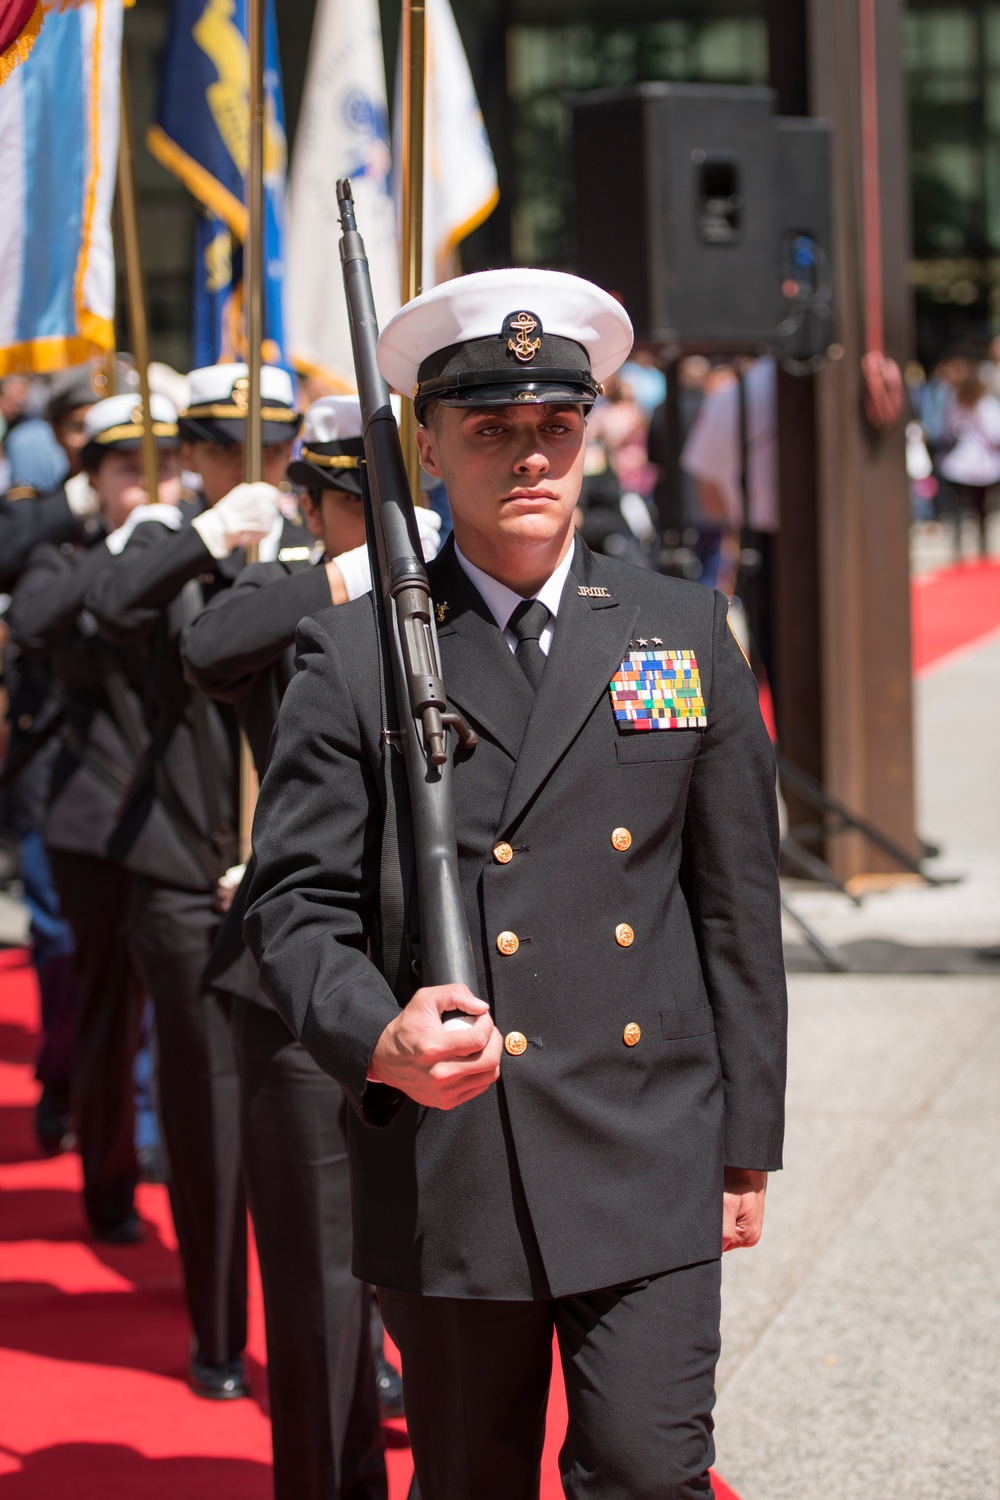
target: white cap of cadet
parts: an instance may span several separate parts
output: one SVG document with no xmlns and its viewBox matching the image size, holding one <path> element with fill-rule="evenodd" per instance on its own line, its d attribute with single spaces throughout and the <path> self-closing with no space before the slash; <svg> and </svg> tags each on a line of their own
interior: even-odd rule
<svg viewBox="0 0 1000 1500">
<path fill-rule="evenodd" d="M 103 399 L 88 408 L 84 418 L 85 445 L 95 444 L 102 448 L 121 447 L 139 447 L 143 432 L 143 408 L 135 392 L 128 392 Z M 154 437 L 177 443 L 177 412 L 172 402 L 165 396 L 153 392 L 150 399 L 150 406 Z"/>
<path fill-rule="evenodd" d="M 519 403 L 592 403 L 601 392 L 601 384 L 625 361 L 633 342 L 632 324 L 621 303 L 595 284 L 563 272 L 523 268 L 477 272 L 442 283 L 406 304 L 385 326 L 378 341 L 378 366 L 391 387 L 414 398 L 418 419 L 431 399 L 450 405 L 492 406 Z"/>
<path fill-rule="evenodd" d="M 224 363 L 192 370 L 188 376 L 190 397 L 187 407 L 180 412 L 181 437 L 227 444 L 243 443 L 249 407 L 248 366 L 244 363 Z M 264 365 L 261 370 L 260 384 L 262 401 L 263 437 L 265 444 L 283 442 L 293 437 L 299 425 L 299 413 L 294 409 L 295 393 L 290 375 L 281 367 Z"/>
<path fill-rule="evenodd" d="M 306 411 L 301 436 L 304 445 L 312 446 L 318 443 L 333 443 L 362 437 L 360 404 L 357 395 L 332 395 L 316 399 Z"/>
</svg>

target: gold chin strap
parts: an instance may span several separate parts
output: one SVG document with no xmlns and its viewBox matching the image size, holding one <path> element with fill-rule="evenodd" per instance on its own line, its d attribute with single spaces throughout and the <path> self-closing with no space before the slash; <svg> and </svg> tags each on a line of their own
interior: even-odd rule
<svg viewBox="0 0 1000 1500">
<path fill-rule="evenodd" d="M 196 406 L 191 406 L 179 414 L 183 418 L 193 418 L 205 417 L 247 419 L 247 409 L 236 404 L 212 403 Z M 297 420 L 298 414 L 294 409 L 283 407 L 262 407 L 261 418 L 266 421 L 293 422 Z"/>
<path fill-rule="evenodd" d="M 342 469 L 359 468 L 362 461 L 359 457 L 350 455 L 329 455 L 321 454 L 303 445 L 301 449 L 302 458 L 311 462 L 319 467 L 334 469 Z"/>
<path fill-rule="evenodd" d="M 142 438 L 143 428 L 141 424 L 129 423 L 110 428 L 96 435 L 93 441 L 99 444 L 108 444 L 129 439 Z M 158 423 L 154 422 L 152 428 L 153 436 L 160 438 L 178 438 L 178 429 L 175 424 Z"/>
</svg>

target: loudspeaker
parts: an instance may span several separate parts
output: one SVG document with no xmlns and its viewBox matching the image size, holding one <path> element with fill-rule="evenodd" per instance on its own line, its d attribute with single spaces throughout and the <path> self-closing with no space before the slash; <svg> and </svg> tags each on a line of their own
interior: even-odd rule
<svg viewBox="0 0 1000 1500">
<path fill-rule="evenodd" d="M 779 352 L 788 339 L 794 356 L 805 360 L 825 347 L 832 335 L 829 266 L 830 227 L 829 127 L 820 121 L 774 118 L 775 95 L 771 89 L 650 83 L 622 90 L 597 91 L 573 99 L 577 216 L 577 271 L 620 296 L 642 341 L 679 344 L 692 352 Z"/>
<path fill-rule="evenodd" d="M 810 118 L 780 117 L 773 119 L 775 208 L 779 260 L 778 279 L 782 300 L 777 339 L 787 360 L 807 362 L 822 354 L 835 338 L 832 274 L 830 258 L 832 243 L 831 187 L 831 125 L 826 121 Z"/>
<path fill-rule="evenodd" d="M 775 95 L 771 89 L 655 83 L 576 96 L 573 104 L 577 205 L 577 271 L 620 296 L 642 340 L 730 351 L 749 350 L 774 343 L 777 319 L 772 148 Z"/>
</svg>

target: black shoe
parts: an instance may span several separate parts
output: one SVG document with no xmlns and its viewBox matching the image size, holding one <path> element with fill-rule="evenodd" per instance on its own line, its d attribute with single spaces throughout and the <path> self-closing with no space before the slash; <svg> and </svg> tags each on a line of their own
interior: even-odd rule
<svg viewBox="0 0 1000 1500">
<path fill-rule="evenodd" d="M 162 1184 L 165 1180 L 165 1176 L 161 1154 L 158 1146 L 139 1147 L 136 1154 L 139 1180 L 146 1183 Z"/>
<path fill-rule="evenodd" d="M 34 1117 L 36 1136 L 42 1150 L 51 1153 L 67 1152 L 76 1148 L 76 1136 L 72 1126 L 68 1100 L 68 1088 L 64 1085 L 53 1085 L 45 1084 L 36 1105 Z"/>
<path fill-rule="evenodd" d="M 381 1350 L 375 1350 L 375 1362 L 376 1384 L 380 1414 L 383 1419 L 404 1416 L 403 1383 L 401 1375 L 387 1359 Z"/>
<path fill-rule="evenodd" d="M 91 1232 L 94 1238 L 105 1243 L 120 1245 L 137 1245 L 145 1240 L 145 1226 L 136 1213 L 132 1212 L 124 1218 L 114 1223 L 103 1225 L 91 1225 Z"/>
<path fill-rule="evenodd" d="M 249 1396 L 250 1387 L 246 1377 L 242 1356 L 238 1356 L 222 1364 L 214 1365 L 201 1360 L 195 1350 L 190 1359 L 186 1382 L 195 1394 L 205 1399 L 224 1401 L 234 1400 Z"/>
</svg>

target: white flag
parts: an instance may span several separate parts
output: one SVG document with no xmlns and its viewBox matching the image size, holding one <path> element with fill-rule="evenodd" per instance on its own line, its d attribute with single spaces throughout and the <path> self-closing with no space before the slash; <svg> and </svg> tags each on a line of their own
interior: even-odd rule
<svg viewBox="0 0 1000 1500">
<path fill-rule="evenodd" d="M 339 253 L 340 230 L 336 194 L 337 179 L 351 177 L 359 228 L 364 240 L 370 264 L 376 311 L 381 327 L 398 308 L 400 274 L 391 183 L 391 166 L 383 54 L 377 0 L 318 0 L 289 184 L 286 295 L 289 353 L 293 364 L 305 374 L 315 375 L 333 390 L 355 391 L 356 385 Z"/>
<path fill-rule="evenodd" d="M 456 251 L 459 243 L 486 219 L 500 200 L 494 161 L 467 60 L 449 0 L 426 0 L 426 31 L 425 162 L 423 216 L 423 287 L 424 291 L 458 273 Z M 399 168 L 400 90 L 397 77 L 395 146 L 397 178 Z M 400 188 L 397 180 L 395 201 L 400 202 Z"/>
</svg>

